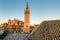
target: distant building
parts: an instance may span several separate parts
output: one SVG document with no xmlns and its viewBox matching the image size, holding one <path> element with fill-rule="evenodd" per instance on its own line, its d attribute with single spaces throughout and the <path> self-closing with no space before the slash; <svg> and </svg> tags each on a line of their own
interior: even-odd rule
<svg viewBox="0 0 60 40">
<path fill-rule="evenodd" d="M 6 30 L 7 32 L 7 28 L 8 24 L 6 23 L 4 23 L 0 25 L 0 27 L 3 27 L 5 32 Z"/>
<path fill-rule="evenodd" d="M 30 13 L 28 5 L 28 2 L 26 5 L 26 9 L 24 13 L 24 32 L 28 33 L 30 30 Z"/>
<path fill-rule="evenodd" d="M 34 24 L 34 29 L 36 29 L 39 25 L 40 24 Z"/>
<path fill-rule="evenodd" d="M 15 31 L 18 32 L 22 30 L 23 32 L 24 22 L 22 21 L 20 21 L 15 18 L 14 20 L 10 20 L 9 18 L 8 23 L 8 28 L 7 26 L 8 31 L 13 32 Z"/>
<path fill-rule="evenodd" d="M 18 21 L 15 17 L 14 20 L 10 20 L 9 18 L 8 23 L 8 25 L 16 25 L 17 27 L 18 23 Z"/>
<path fill-rule="evenodd" d="M 39 24 L 33 24 L 35 25 L 30 25 L 30 33 L 35 29 L 39 27 Z"/>
<path fill-rule="evenodd" d="M 30 12 L 28 7 L 28 3 L 27 2 L 26 7 L 24 14 L 24 22 L 19 20 L 15 18 L 12 20 L 9 19 L 7 23 L 4 23 L 0 25 L 3 26 L 5 29 L 5 31 L 12 32 L 16 31 L 17 32 L 21 32 L 21 31 L 25 33 L 29 33 L 30 31 Z"/>
<path fill-rule="evenodd" d="M 31 25 L 30 28 L 30 33 L 35 29 L 34 25 Z"/>
</svg>

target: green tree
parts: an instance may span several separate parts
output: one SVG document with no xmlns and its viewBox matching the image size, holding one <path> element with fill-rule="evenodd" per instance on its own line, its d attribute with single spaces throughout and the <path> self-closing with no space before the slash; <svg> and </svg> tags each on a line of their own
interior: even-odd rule
<svg viewBox="0 0 60 40">
<path fill-rule="evenodd" d="M 0 35 L 0 39 L 2 40 L 7 36 L 7 32 L 4 31 L 4 33 Z"/>
</svg>

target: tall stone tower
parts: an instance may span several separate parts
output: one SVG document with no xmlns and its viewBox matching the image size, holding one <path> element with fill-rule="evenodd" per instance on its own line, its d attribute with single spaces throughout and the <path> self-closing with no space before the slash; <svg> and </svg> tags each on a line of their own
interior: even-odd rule
<svg viewBox="0 0 60 40">
<path fill-rule="evenodd" d="M 28 5 L 28 4 L 27 2 L 26 7 L 24 14 L 24 32 L 28 33 L 30 29 L 30 13 Z"/>
</svg>

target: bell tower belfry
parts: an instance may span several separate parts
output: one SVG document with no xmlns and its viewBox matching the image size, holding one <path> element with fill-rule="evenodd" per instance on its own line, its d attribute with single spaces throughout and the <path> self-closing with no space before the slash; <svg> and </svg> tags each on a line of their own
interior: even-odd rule
<svg viewBox="0 0 60 40">
<path fill-rule="evenodd" d="M 28 2 L 26 5 L 26 8 L 24 12 L 24 32 L 27 32 L 25 33 L 29 32 L 30 28 L 30 13 L 28 5 Z"/>
</svg>

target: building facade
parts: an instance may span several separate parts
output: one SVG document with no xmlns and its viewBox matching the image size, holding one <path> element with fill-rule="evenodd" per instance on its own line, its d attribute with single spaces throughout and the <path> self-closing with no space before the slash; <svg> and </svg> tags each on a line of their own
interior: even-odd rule
<svg viewBox="0 0 60 40">
<path fill-rule="evenodd" d="M 22 32 L 23 31 L 24 23 L 23 21 L 20 21 L 15 18 L 14 20 L 10 20 L 9 18 L 7 25 L 8 23 L 7 27 L 7 31 L 10 32 L 14 32 L 14 31 L 18 32 Z"/>
</svg>

